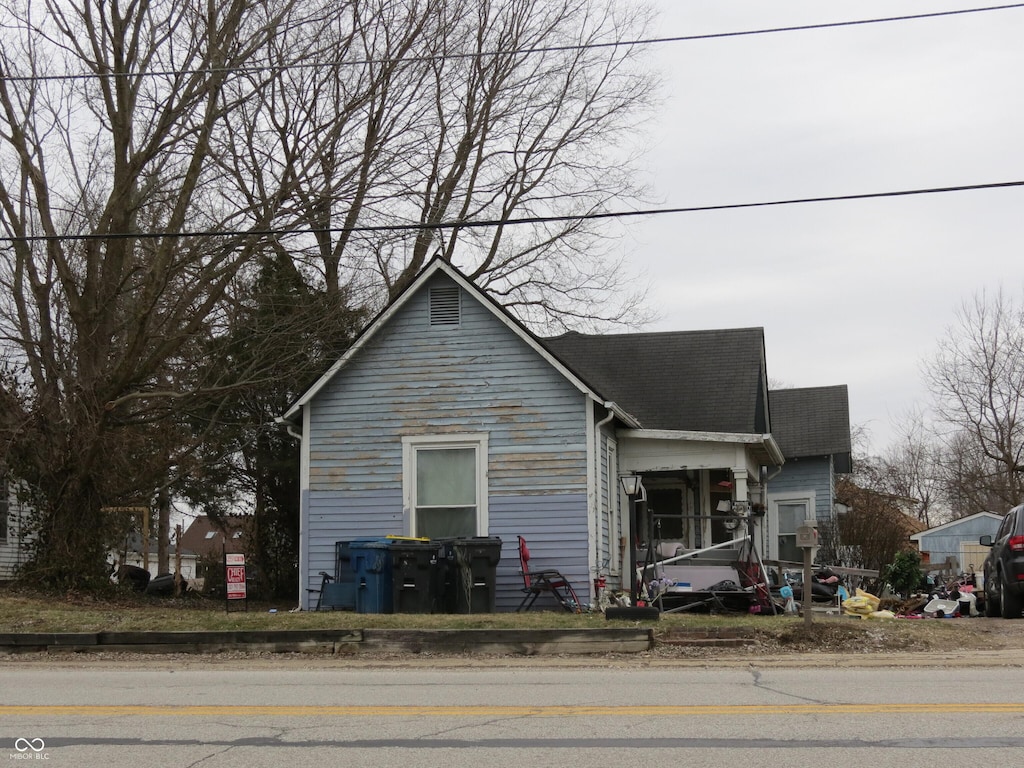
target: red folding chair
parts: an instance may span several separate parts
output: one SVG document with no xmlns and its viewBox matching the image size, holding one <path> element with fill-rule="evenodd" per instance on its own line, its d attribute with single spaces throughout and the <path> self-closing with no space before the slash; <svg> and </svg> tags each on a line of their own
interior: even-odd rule
<svg viewBox="0 0 1024 768">
<path fill-rule="evenodd" d="M 528 610 L 532 607 L 539 596 L 546 593 L 552 595 L 566 611 L 577 613 L 581 612 L 581 605 L 571 584 L 559 571 L 552 569 L 533 571 L 529 568 L 530 554 L 524 537 L 518 536 L 521 572 L 524 580 L 524 597 L 516 611 Z"/>
</svg>

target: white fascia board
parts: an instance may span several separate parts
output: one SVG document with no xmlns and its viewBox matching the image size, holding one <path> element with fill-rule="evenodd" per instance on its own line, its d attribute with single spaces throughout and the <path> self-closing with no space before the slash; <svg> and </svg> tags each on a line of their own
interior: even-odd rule
<svg viewBox="0 0 1024 768">
<path fill-rule="evenodd" d="M 693 431 L 645 429 L 618 430 L 618 436 L 624 438 L 670 440 L 752 445 L 762 446 L 775 466 L 782 466 L 784 462 L 784 456 L 771 434 L 743 433 L 728 433 Z"/>
</svg>

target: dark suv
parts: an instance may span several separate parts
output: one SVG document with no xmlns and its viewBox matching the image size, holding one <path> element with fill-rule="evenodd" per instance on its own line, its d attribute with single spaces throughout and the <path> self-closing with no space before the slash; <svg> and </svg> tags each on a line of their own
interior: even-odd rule
<svg viewBox="0 0 1024 768">
<path fill-rule="evenodd" d="M 992 548 L 984 562 L 985 615 L 992 617 L 1000 614 L 1003 618 L 1020 618 L 1024 607 L 1024 504 L 1010 510 L 1004 518 L 993 540 L 992 536 L 987 535 L 980 537 L 980 544 Z"/>
</svg>

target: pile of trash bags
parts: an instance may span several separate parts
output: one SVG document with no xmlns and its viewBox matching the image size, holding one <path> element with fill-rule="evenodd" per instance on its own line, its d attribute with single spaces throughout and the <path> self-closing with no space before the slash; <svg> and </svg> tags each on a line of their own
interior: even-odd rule
<svg viewBox="0 0 1024 768">
<path fill-rule="evenodd" d="M 896 614 L 888 610 L 879 610 L 880 599 L 876 596 L 858 588 L 854 595 L 842 601 L 841 606 L 845 615 L 858 616 L 864 619 L 889 619 L 896 618 Z"/>
</svg>

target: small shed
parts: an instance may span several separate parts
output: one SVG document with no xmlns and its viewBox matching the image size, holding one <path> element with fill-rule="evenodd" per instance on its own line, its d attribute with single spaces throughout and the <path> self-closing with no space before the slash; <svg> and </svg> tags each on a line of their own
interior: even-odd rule
<svg viewBox="0 0 1024 768">
<path fill-rule="evenodd" d="M 934 564 L 945 562 L 950 557 L 956 558 L 960 565 L 961 571 L 981 573 L 983 562 L 989 550 L 979 544 L 980 537 L 987 534 L 994 536 L 1004 516 L 989 512 L 982 512 L 943 524 L 911 535 L 910 540 L 916 542 L 924 560 Z"/>
</svg>

